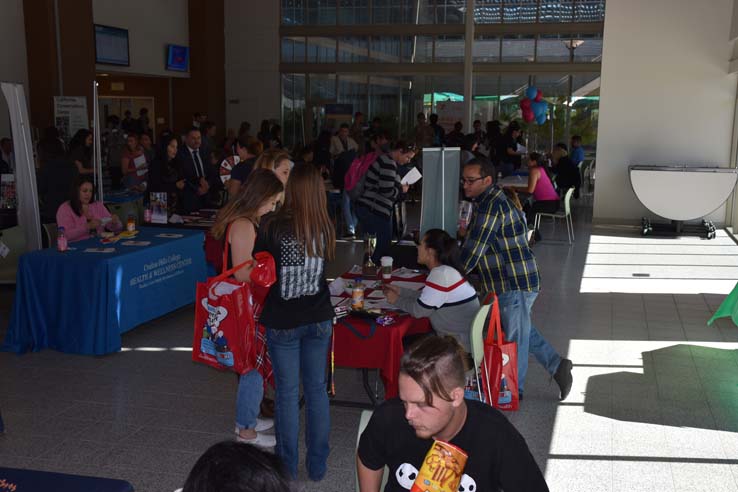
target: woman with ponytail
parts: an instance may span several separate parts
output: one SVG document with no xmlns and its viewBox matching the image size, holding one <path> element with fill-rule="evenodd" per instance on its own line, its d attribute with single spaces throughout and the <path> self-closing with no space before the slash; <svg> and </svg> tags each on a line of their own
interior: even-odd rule
<svg viewBox="0 0 738 492">
<path fill-rule="evenodd" d="M 426 232 L 418 246 L 418 263 L 427 266 L 430 270 L 423 289 L 419 291 L 397 287 L 390 284 L 385 285 L 384 290 L 388 302 L 418 318 L 425 317 L 429 318 L 433 329 L 440 335 L 450 335 L 456 338 L 467 352 L 471 352 L 470 341 L 470 333 L 472 322 L 480 306 L 476 291 L 462 275 L 463 269 L 459 260 L 459 253 L 456 240 L 443 230 L 433 229 Z"/>
</svg>

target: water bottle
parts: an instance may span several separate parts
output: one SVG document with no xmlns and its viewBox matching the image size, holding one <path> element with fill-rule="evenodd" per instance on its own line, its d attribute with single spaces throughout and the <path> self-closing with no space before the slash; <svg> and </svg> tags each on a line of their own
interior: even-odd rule
<svg viewBox="0 0 738 492">
<path fill-rule="evenodd" d="M 64 252 L 68 250 L 68 242 L 65 236 L 65 231 L 64 227 L 59 227 L 57 235 L 57 250 L 60 252 Z"/>
</svg>

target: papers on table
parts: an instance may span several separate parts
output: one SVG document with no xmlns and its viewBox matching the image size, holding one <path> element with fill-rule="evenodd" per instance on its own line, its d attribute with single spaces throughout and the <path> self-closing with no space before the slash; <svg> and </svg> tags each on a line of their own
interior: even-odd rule
<svg viewBox="0 0 738 492">
<path fill-rule="evenodd" d="M 84 252 L 89 253 L 111 253 L 115 252 L 115 248 L 110 247 L 108 248 L 88 248 L 84 250 Z"/>
<path fill-rule="evenodd" d="M 171 239 L 184 237 L 184 235 L 183 234 L 169 233 L 162 233 L 157 235 L 154 237 L 163 238 L 171 238 Z"/>
<path fill-rule="evenodd" d="M 362 267 L 359 265 L 353 265 L 349 272 L 351 274 L 358 275 L 362 273 Z"/>
<path fill-rule="evenodd" d="M 419 276 L 420 272 L 418 270 L 414 270 L 404 267 L 400 267 L 402 268 L 397 269 L 392 272 L 392 277 L 405 278 L 414 278 Z"/>
<path fill-rule="evenodd" d="M 411 185 L 415 183 L 421 179 L 422 175 L 415 166 L 401 179 L 401 185 Z"/>
<path fill-rule="evenodd" d="M 422 282 L 415 282 L 397 281 L 393 281 L 389 284 L 400 288 L 404 288 L 412 290 L 419 290 L 423 288 L 425 284 Z"/>
<path fill-rule="evenodd" d="M 335 307 L 350 304 L 351 298 L 345 297 L 343 297 L 331 296 L 331 304 Z"/>
<path fill-rule="evenodd" d="M 151 244 L 151 242 L 149 241 L 125 241 L 121 243 L 121 244 L 125 246 L 147 246 Z"/>
<path fill-rule="evenodd" d="M 339 296 L 344 293 L 344 290 L 346 286 L 346 283 L 344 279 L 339 277 L 332 281 L 329 285 L 329 289 L 331 296 Z"/>
<path fill-rule="evenodd" d="M 385 300 L 379 300 L 365 299 L 364 303 L 364 307 L 366 310 L 373 309 L 393 310 L 397 310 L 397 308 L 391 304 L 390 304 Z"/>
<path fill-rule="evenodd" d="M 148 170 L 147 165 L 146 158 L 144 154 L 143 154 L 133 159 L 134 164 L 136 167 L 138 176 L 143 176 L 147 174 Z"/>
<path fill-rule="evenodd" d="M 386 299 L 384 294 L 382 290 L 380 289 L 375 289 L 377 290 L 373 290 L 370 294 L 366 295 L 366 299 L 380 300 L 384 300 Z"/>
</svg>

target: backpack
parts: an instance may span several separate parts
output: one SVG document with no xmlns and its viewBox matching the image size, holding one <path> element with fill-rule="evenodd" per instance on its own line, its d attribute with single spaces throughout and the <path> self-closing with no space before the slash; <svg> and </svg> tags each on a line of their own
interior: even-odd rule
<svg viewBox="0 0 738 492">
<path fill-rule="evenodd" d="M 379 155 L 375 152 L 369 152 L 363 156 L 353 160 L 344 178 L 344 189 L 348 194 L 351 200 L 356 200 L 363 195 L 365 188 L 365 176 L 369 168 L 376 160 Z"/>
</svg>

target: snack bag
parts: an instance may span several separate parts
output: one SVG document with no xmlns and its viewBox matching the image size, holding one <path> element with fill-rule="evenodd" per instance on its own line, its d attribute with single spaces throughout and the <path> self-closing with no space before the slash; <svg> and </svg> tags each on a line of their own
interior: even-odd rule
<svg viewBox="0 0 738 492">
<path fill-rule="evenodd" d="M 410 492 L 457 492 L 461 481 L 468 456 L 463 450 L 446 442 L 435 440 L 424 460 Z"/>
</svg>

